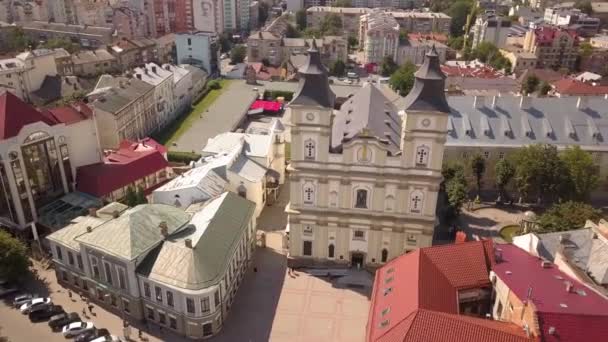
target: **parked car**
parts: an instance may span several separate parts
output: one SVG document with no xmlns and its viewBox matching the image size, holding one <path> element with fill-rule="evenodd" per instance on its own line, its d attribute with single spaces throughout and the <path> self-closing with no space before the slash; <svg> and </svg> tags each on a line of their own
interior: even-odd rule
<svg viewBox="0 0 608 342">
<path fill-rule="evenodd" d="M 47 320 L 51 317 L 65 312 L 61 306 L 57 305 L 52 305 L 50 306 L 41 306 L 34 308 L 34 310 L 29 313 L 29 319 L 33 322 L 38 321 Z"/>
<path fill-rule="evenodd" d="M 54 331 L 61 330 L 64 326 L 74 322 L 78 322 L 81 321 L 81 320 L 78 314 L 74 312 L 70 313 L 69 314 L 64 312 L 64 313 L 59 314 L 51 317 L 51 318 L 48 323 L 49 327 Z"/>
<path fill-rule="evenodd" d="M 36 295 L 28 293 L 24 293 L 26 294 L 22 294 L 15 297 L 13 301 L 13 306 L 16 308 L 20 308 L 23 304 L 31 302 L 32 299 L 36 298 Z"/>
<path fill-rule="evenodd" d="M 118 337 L 114 335 L 105 335 L 107 336 L 102 336 L 94 339 L 89 342 L 120 342 L 123 340 Z"/>
<path fill-rule="evenodd" d="M 69 337 L 74 337 L 84 332 L 95 329 L 94 324 L 91 322 L 84 322 L 80 321 L 82 322 L 74 322 L 67 325 L 63 327 L 62 332 L 62 333 L 65 337 L 71 338 Z"/>
<path fill-rule="evenodd" d="M 76 342 L 89 342 L 92 340 L 110 335 L 109 331 L 106 329 L 102 328 L 100 329 L 95 329 L 84 332 L 76 336 L 75 341 Z"/>
<path fill-rule="evenodd" d="M 32 309 L 41 306 L 48 306 L 52 304 L 51 298 L 48 297 L 44 298 L 36 298 L 31 301 L 31 302 L 23 304 L 20 308 L 20 311 L 24 314 L 30 314 L 28 313 L 32 311 Z"/>
</svg>

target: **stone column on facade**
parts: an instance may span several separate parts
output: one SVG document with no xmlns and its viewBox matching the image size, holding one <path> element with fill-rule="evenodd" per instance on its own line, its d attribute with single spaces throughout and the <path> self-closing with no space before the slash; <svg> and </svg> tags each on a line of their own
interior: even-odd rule
<svg viewBox="0 0 608 342">
<path fill-rule="evenodd" d="M 376 181 L 378 182 L 374 183 L 372 204 L 371 209 L 375 211 L 384 211 L 385 207 L 385 197 L 386 197 L 385 193 L 386 191 L 384 182 Z"/>
<path fill-rule="evenodd" d="M 65 194 L 69 193 L 69 187 L 67 181 L 63 160 L 60 149 L 61 146 L 55 138 L 53 138 L 53 141 L 55 145 L 56 151 L 56 153 L 60 160 L 59 165 L 59 166 L 61 177 L 62 184 L 64 191 Z M 68 153 L 69 155 L 69 150 Z"/>
<path fill-rule="evenodd" d="M 346 178 L 342 178 L 340 182 L 340 190 L 339 195 L 340 201 L 339 199 L 340 208 L 351 208 L 352 206 L 351 195 L 351 184 L 350 179 Z"/>
</svg>

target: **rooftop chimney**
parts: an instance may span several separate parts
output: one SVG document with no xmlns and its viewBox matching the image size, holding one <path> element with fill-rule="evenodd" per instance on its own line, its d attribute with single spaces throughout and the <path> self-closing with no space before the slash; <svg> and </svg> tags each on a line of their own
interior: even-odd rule
<svg viewBox="0 0 608 342">
<path fill-rule="evenodd" d="M 166 222 L 165 221 L 161 221 L 159 224 L 160 231 L 162 236 L 165 237 L 169 236 L 168 235 L 168 227 Z"/>
<path fill-rule="evenodd" d="M 140 74 L 136 74 L 136 78 L 140 80 L 142 79 L 142 75 Z"/>
<path fill-rule="evenodd" d="M 188 248 L 192 248 L 192 240 L 190 239 L 185 239 L 184 242 L 186 247 Z"/>
<path fill-rule="evenodd" d="M 523 109 L 530 109 L 532 103 L 532 99 L 530 96 L 522 95 L 520 101 L 520 108 Z"/>
<path fill-rule="evenodd" d="M 541 262 L 541 267 L 544 268 L 551 268 L 551 262 L 544 260 L 542 261 Z"/>
<path fill-rule="evenodd" d="M 89 215 L 89 216 L 93 217 L 97 217 L 97 210 L 99 210 L 95 207 L 93 207 L 88 209 Z"/>
<path fill-rule="evenodd" d="M 549 335 L 555 335 L 556 331 L 556 328 L 554 326 L 550 326 L 548 330 Z"/>
<path fill-rule="evenodd" d="M 165 70 L 170 71 L 171 69 L 170 65 L 166 65 L 165 68 Z"/>
<path fill-rule="evenodd" d="M 86 229 L 86 230 L 88 233 L 92 232 L 92 227 L 91 226 L 87 226 Z"/>
<path fill-rule="evenodd" d="M 495 261 L 498 263 L 502 262 L 502 250 L 500 249 L 496 249 L 495 252 Z"/>
</svg>

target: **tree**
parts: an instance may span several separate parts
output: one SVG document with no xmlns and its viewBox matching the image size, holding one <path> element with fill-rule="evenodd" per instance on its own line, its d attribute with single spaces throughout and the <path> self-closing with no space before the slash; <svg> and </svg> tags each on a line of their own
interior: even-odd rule
<svg viewBox="0 0 608 342">
<path fill-rule="evenodd" d="M 301 36 L 301 32 L 296 29 L 293 25 L 289 24 L 288 23 L 287 28 L 285 33 L 285 37 L 288 38 L 298 38 Z"/>
<path fill-rule="evenodd" d="M 307 25 L 307 16 L 306 11 L 305 9 L 301 9 L 297 11 L 295 16 L 296 18 L 296 20 L 297 28 L 302 31 L 306 29 Z"/>
<path fill-rule="evenodd" d="M 268 18 L 269 12 L 269 5 L 268 3 L 263 1 L 259 1 L 258 14 L 258 20 L 260 24 L 262 27 Z"/>
<path fill-rule="evenodd" d="M 409 31 L 406 29 L 401 28 L 399 32 L 399 42 L 402 43 L 403 43 L 409 40 Z"/>
<path fill-rule="evenodd" d="M 588 42 L 582 42 L 579 46 L 579 55 L 582 57 L 589 57 L 593 52 L 593 46 Z"/>
<path fill-rule="evenodd" d="M 564 163 L 572 183 L 574 192 L 573 197 L 575 200 L 582 201 L 588 200 L 592 191 L 598 188 L 600 178 L 599 175 L 599 167 L 594 161 L 592 155 L 588 152 L 583 150 L 578 146 L 574 146 L 563 151 L 560 156 Z"/>
<path fill-rule="evenodd" d="M 593 14 L 593 9 L 592 4 L 590 0 L 584 0 L 582 1 L 580 0 L 575 2 L 574 7 L 580 10 L 584 13 L 589 15 Z"/>
<path fill-rule="evenodd" d="M 482 42 L 476 46 L 476 47 L 473 51 L 474 56 L 482 62 L 485 63 L 491 61 L 496 55 L 500 54 L 497 47 L 493 44 L 489 42 Z"/>
<path fill-rule="evenodd" d="M 389 81 L 389 85 L 397 92 L 402 96 L 407 95 L 413 86 L 415 79 L 414 74 L 416 70 L 416 66 L 412 63 L 408 61 L 398 68 L 390 77 Z"/>
<path fill-rule="evenodd" d="M 448 41 L 448 46 L 453 49 L 456 50 L 460 50 L 463 48 L 464 44 L 464 37 L 462 36 L 458 36 L 460 37 L 450 37 Z"/>
<path fill-rule="evenodd" d="M 23 275 L 27 273 L 29 265 L 29 261 L 25 244 L 19 240 L 13 237 L 7 232 L 4 230 L 0 230 L 0 277 L 9 281 L 15 281 L 20 279 Z"/>
<path fill-rule="evenodd" d="M 338 36 L 342 35 L 343 26 L 342 25 L 342 19 L 338 14 L 334 13 L 330 13 L 324 17 L 321 23 L 320 27 L 320 31 L 323 36 Z"/>
<path fill-rule="evenodd" d="M 547 82 L 546 81 L 542 81 L 541 86 L 540 84 L 539 94 L 543 96 L 547 95 L 552 89 L 551 85 Z"/>
<path fill-rule="evenodd" d="M 382 61 L 380 65 L 380 72 L 383 77 L 388 77 L 392 75 L 399 67 L 394 61 L 392 57 L 388 56 L 385 56 Z"/>
<path fill-rule="evenodd" d="M 20 27 L 14 27 L 9 33 L 6 40 L 8 46 L 11 51 L 22 51 L 32 47 L 32 49 L 36 48 L 36 42 L 32 40 L 27 36 L 25 34 L 24 30 Z"/>
<path fill-rule="evenodd" d="M 450 35 L 454 37 L 462 36 L 464 32 L 464 28 L 467 21 L 467 17 L 471 11 L 472 7 L 473 7 L 471 2 L 463 1 L 455 1 L 447 10 L 447 14 L 452 17 L 450 28 Z"/>
<path fill-rule="evenodd" d="M 348 45 L 351 49 L 357 46 L 359 42 L 358 43 L 358 38 L 354 36 L 348 36 Z"/>
<path fill-rule="evenodd" d="M 137 193 L 131 186 L 127 187 L 127 188 L 124 200 L 125 204 L 129 206 L 129 207 L 133 207 L 137 205 Z"/>
<path fill-rule="evenodd" d="M 537 89 L 540 83 L 540 81 L 538 77 L 534 75 L 529 75 L 524 81 L 522 87 L 522 92 L 527 95 L 535 92 Z"/>
<path fill-rule="evenodd" d="M 231 64 L 235 64 L 242 63 L 244 60 L 246 56 L 246 47 L 242 45 L 238 45 L 234 47 L 233 47 L 230 52 Z"/>
<path fill-rule="evenodd" d="M 221 83 L 217 80 L 212 80 L 208 82 L 207 87 L 212 90 L 217 90 L 221 89 Z"/>
<path fill-rule="evenodd" d="M 496 201 L 501 201 L 505 196 L 505 189 L 506 187 L 513 177 L 515 173 L 515 168 L 509 160 L 503 158 L 497 162 L 495 166 L 496 184 L 497 188 L 499 192 L 499 199 Z"/>
<path fill-rule="evenodd" d="M 451 164 L 443 164 L 442 173 L 444 179 L 443 186 L 447 195 L 448 207 L 446 213 L 447 218 L 450 219 L 456 218 L 460 213 L 461 209 L 467 198 L 467 184 L 464 172 L 464 166 L 459 163 L 455 163 Z"/>
<path fill-rule="evenodd" d="M 230 35 L 230 33 L 224 32 L 219 37 L 219 41 L 220 49 L 221 53 L 228 53 L 231 49 L 232 43 Z"/>
<path fill-rule="evenodd" d="M 346 71 L 346 67 L 345 63 L 341 60 L 337 60 L 331 65 L 330 70 L 331 75 L 335 76 L 340 77 L 344 75 Z"/>
<path fill-rule="evenodd" d="M 579 202 L 569 201 L 568 202 L 557 204 L 553 206 L 538 218 L 538 231 L 542 233 L 547 232 L 554 232 L 570 230 L 583 228 L 587 219 L 595 222 L 601 218 L 601 211 L 598 210 L 587 204 Z"/>
<path fill-rule="evenodd" d="M 471 169 L 476 178 L 477 191 L 477 195 L 479 196 L 481 191 L 481 184 L 482 178 L 486 168 L 485 161 L 484 157 L 480 154 L 477 153 L 471 158 L 470 163 Z"/>
<path fill-rule="evenodd" d="M 144 191 L 143 187 L 139 186 L 137 190 L 136 197 L 136 203 L 139 204 L 144 204 L 148 203 L 147 199 L 145 195 L 145 191 Z"/>
<path fill-rule="evenodd" d="M 334 7 L 352 7 L 352 3 L 351 0 L 337 0 L 335 3 Z"/>
<path fill-rule="evenodd" d="M 54 39 L 50 39 L 41 46 L 48 49 L 64 48 L 62 49 L 64 49 L 71 54 L 72 54 L 76 53 L 80 51 L 80 45 L 76 43 L 71 42 L 69 39 L 65 38 L 52 38 Z"/>
<path fill-rule="evenodd" d="M 567 199 L 571 194 L 572 186 L 568 171 L 565 164 L 559 156 L 556 146 L 550 145 L 536 144 L 520 148 L 513 156 L 513 161 L 516 166 L 515 179 L 516 186 L 521 195 L 525 198 L 534 198 L 540 203 L 553 203 L 559 199 Z"/>
</svg>

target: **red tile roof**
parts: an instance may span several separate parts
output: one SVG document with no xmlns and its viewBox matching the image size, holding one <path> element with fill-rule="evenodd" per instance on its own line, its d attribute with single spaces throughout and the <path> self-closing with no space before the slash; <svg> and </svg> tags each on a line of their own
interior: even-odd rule
<svg viewBox="0 0 608 342">
<path fill-rule="evenodd" d="M 551 44 L 560 32 L 565 32 L 575 39 L 577 38 L 577 34 L 575 30 L 569 30 L 551 26 L 542 26 L 534 30 L 534 33 L 536 37 L 536 44 Z"/>
<path fill-rule="evenodd" d="M 143 146 L 140 144 L 122 144 L 120 149 L 105 156 L 103 162 L 84 166 L 77 168 L 77 190 L 99 197 L 103 197 L 144 177 L 162 170 L 168 167 L 168 163 L 160 149 L 151 145 Z"/>
<path fill-rule="evenodd" d="M 123 140 L 119 145 L 119 149 L 126 149 L 130 148 L 136 151 L 140 151 L 150 149 L 154 149 L 159 151 L 163 155 L 167 153 L 168 149 L 163 145 L 159 143 L 150 137 L 145 138 L 141 139 L 137 142 L 129 140 Z"/>
<path fill-rule="evenodd" d="M 392 260 L 376 272 L 367 329 L 367 341 L 403 341 L 497 341 L 528 341 L 522 329 L 510 324 L 469 317 L 459 316 L 458 291 L 477 288 L 490 288 L 489 273 L 494 262 L 492 240 L 465 242 L 458 244 L 422 248 Z"/>
<path fill-rule="evenodd" d="M 547 268 L 541 267 L 541 259 L 532 255 L 513 245 L 501 245 L 502 262 L 496 263 L 494 270 L 496 274 L 520 300 L 527 300 L 530 287 L 532 289 L 529 301 L 534 305 L 536 312 L 543 341 L 547 342 L 568 341 L 603 341 L 608 335 L 608 300 L 598 294 L 567 275 L 554 266 Z M 574 288 L 571 292 L 566 291 L 566 282 L 572 283 Z M 554 334 L 549 333 L 549 327 L 555 328 Z"/>
<path fill-rule="evenodd" d="M 54 119 L 45 115 L 26 103 L 10 92 L 7 91 L 0 95 L 0 139 L 7 139 L 18 135 L 22 128 L 27 125 L 38 122 L 43 122 L 51 126 L 57 123 Z"/>
<path fill-rule="evenodd" d="M 56 121 L 68 125 L 85 120 L 92 117 L 93 113 L 92 108 L 81 102 L 77 102 L 72 104 L 65 106 L 49 109 L 45 111 L 45 115 L 52 117 Z"/>
<path fill-rule="evenodd" d="M 460 77 L 471 77 L 487 79 L 495 79 L 503 77 L 504 75 L 503 73 L 491 67 L 487 66 L 466 66 L 468 67 L 455 66 L 441 65 L 441 69 L 448 77 L 452 76 L 453 77 L 457 76 Z"/>
<path fill-rule="evenodd" d="M 591 96 L 595 95 L 598 96 L 608 94 L 608 86 L 600 86 L 602 85 L 594 86 L 584 82 L 569 78 L 564 78 L 553 83 L 553 88 L 554 86 L 556 92 L 562 95 L 580 96 L 585 95 Z"/>
</svg>

